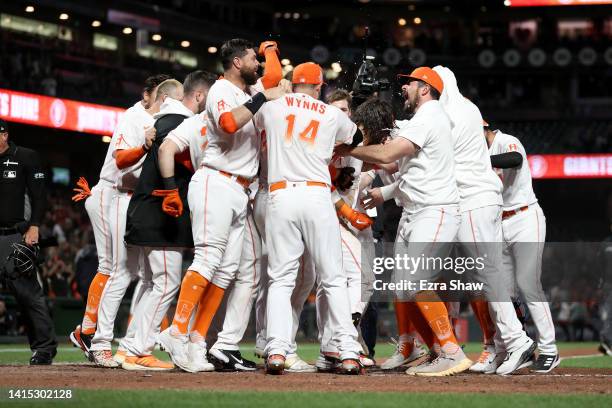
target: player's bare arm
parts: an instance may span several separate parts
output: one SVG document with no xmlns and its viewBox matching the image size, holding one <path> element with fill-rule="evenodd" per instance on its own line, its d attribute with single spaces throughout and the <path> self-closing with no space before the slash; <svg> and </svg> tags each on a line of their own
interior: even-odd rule
<svg viewBox="0 0 612 408">
<path fill-rule="evenodd" d="M 336 153 L 345 156 L 349 155 L 366 162 L 378 164 L 390 164 L 395 162 L 399 159 L 406 156 L 413 157 L 418 151 L 418 147 L 412 142 L 404 138 L 398 137 L 385 144 L 379 145 L 359 146 L 352 149 L 346 145 L 340 146 L 336 149 Z"/>
<path fill-rule="evenodd" d="M 176 143 L 169 139 L 165 139 L 159 149 L 158 159 L 158 163 L 160 171 L 161 176 L 165 179 L 174 177 L 174 158 L 176 154 L 181 153 L 179 148 Z"/>
</svg>

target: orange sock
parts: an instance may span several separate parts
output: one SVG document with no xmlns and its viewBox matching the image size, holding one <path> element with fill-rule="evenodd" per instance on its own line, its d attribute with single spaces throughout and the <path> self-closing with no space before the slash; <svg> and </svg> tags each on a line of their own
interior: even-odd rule
<svg viewBox="0 0 612 408">
<path fill-rule="evenodd" d="M 163 331 L 169 327 L 169 320 L 167 316 L 164 316 L 160 326 L 160 331 Z"/>
<path fill-rule="evenodd" d="M 415 302 L 407 302 L 407 312 L 410 320 L 417 332 L 421 337 L 427 346 L 431 349 L 434 343 L 434 336 L 430 327 L 428 323 L 423 316 L 421 312 L 417 306 Z"/>
<path fill-rule="evenodd" d="M 87 297 L 86 307 L 81 326 L 81 333 L 89 335 L 94 334 L 96 329 L 98 313 L 98 309 L 101 296 L 105 286 L 110 276 L 98 272 L 95 276 L 90 285 Z"/>
<path fill-rule="evenodd" d="M 223 298 L 225 290 L 211 283 L 207 289 L 198 306 L 197 316 L 191 331 L 190 338 L 191 342 L 197 342 L 205 340 L 209 328 L 213 318 L 217 311 Z"/>
<path fill-rule="evenodd" d="M 195 271 L 187 271 L 181 285 L 181 287 L 175 313 L 172 323 L 172 325 L 179 334 L 187 334 L 188 326 L 191 315 L 196 305 L 200 300 L 204 291 L 209 284 L 209 281 Z"/>
<path fill-rule="evenodd" d="M 470 302 L 471 306 L 483 332 L 483 341 L 485 345 L 492 345 L 494 341 L 495 327 L 490 316 L 488 308 L 488 303 L 483 300 L 476 300 Z"/>
<path fill-rule="evenodd" d="M 443 301 L 434 302 L 430 301 L 417 301 L 421 298 L 432 299 L 432 296 L 437 296 L 433 293 L 422 292 L 416 295 L 417 300 L 416 305 L 419 309 L 424 317 L 443 350 L 448 352 L 453 353 L 460 349 L 454 334 L 449 318 L 447 309 Z"/>
<path fill-rule="evenodd" d="M 410 324 L 410 320 L 408 310 L 408 302 L 401 302 L 396 300 L 394 303 L 395 313 L 397 325 L 398 334 L 401 338 L 401 336 L 410 334 L 411 330 Z"/>
</svg>

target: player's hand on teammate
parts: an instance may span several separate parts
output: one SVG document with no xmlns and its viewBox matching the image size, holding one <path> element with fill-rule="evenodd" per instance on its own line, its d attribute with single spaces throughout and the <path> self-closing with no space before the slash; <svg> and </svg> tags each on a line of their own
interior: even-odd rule
<svg viewBox="0 0 612 408">
<path fill-rule="evenodd" d="M 384 203 L 384 199 L 380 188 L 374 188 L 367 191 L 366 195 L 361 199 L 361 206 L 365 209 L 370 209 L 375 207 Z"/>
<path fill-rule="evenodd" d="M 281 97 L 285 94 L 287 93 L 284 87 L 279 85 L 279 86 L 274 87 L 270 88 L 264 90 L 263 93 L 266 98 L 267 101 L 269 101 L 277 99 Z"/>
<path fill-rule="evenodd" d="M 334 154 L 339 156 L 342 157 L 349 156 L 353 148 L 349 145 L 345 144 L 338 144 L 334 149 Z"/>
<path fill-rule="evenodd" d="M 278 56 L 279 52 L 279 51 L 277 43 L 274 41 L 264 41 L 260 44 L 259 48 L 258 53 L 260 56 L 264 56 L 266 51 L 273 50 L 277 53 Z"/>
<path fill-rule="evenodd" d="M 343 167 L 338 169 L 337 170 L 336 175 L 332 182 L 332 183 L 338 190 L 343 191 L 349 189 L 353 184 L 355 178 L 354 174 L 356 170 L 352 167 Z"/>
<path fill-rule="evenodd" d="M 284 78 L 282 78 L 279 82 L 278 86 L 284 89 L 285 91 L 285 93 L 291 93 L 292 91 L 292 86 L 291 81 L 288 80 Z"/>
<path fill-rule="evenodd" d="M 153 196 L 159 197 L 163 197 L 162 206 L 162 211 L 169 216 L 177 218 L 182 215 L 183 211 L 183 204 L 179 194 L 178 189 L 172 189 L 170 190 L 154 190 L 152 193 Z"/>
<path fill-rule="evenodd" d="M 145 150 L 149 150 L 150 149 L 152 144 L 155 139 L 156 135 L 156 131 L 155 127 L 150 126 L 152 127 L 145 127 Z"/>
</svg>

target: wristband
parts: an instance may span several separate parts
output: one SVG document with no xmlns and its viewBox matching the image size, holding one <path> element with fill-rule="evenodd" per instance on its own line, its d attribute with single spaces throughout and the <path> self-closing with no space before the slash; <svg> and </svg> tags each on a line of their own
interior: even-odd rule
<svg viewBox="0 0 612 408">
<path fill-rule="evenodd" d="M 170 176 L 172 177 L 162 178 L 164 189 L 169 190 L 177 189 L 177 186 L 175 181 L 174 176 Z"/>
<path fill-rule="evenodd" d="M 264 94 L 260 92 L 252 96 L 251 100 L 247 101 L 244 105 L 254 116 L 256 113 L 267 100 Z"/>
</svg>

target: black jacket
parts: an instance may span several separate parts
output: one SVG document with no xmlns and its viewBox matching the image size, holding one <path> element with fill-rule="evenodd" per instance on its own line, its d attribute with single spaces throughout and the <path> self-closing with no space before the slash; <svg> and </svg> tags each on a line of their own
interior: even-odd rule
<svg viewBox="0 0 612 408">
<path fill-rule="evenodd" d="M 18 226 L 20 230 L 27 226 L 24 216 L 25 200 L 25 192 L 29 195 L 31 206 L 31 213 L 29 225 L 40 225 L 43 217 L 46 203 L 45 180 L 45 174 L 42 169 L 38 153 L 33 150 L 22 147 L 9 142 L 9 149 L 0 155 L 0 198 L 2 202 L 2 208 L 0 212 L 0 228 L 10 228 Z"/>
<path fill-rule="evenodd" d="M 187 201 L 187 191 L 192 172 L 181 164 L 175 164 L 175 178 L 183 204 L 184 210 L 182 215 L 176 219 L 162 212 L 162 205 L 163 197 L 155 197 L 151 195 L 152 191 L 158 189 L 164 189 L 158 165 L 158 151 L 161 144 L 169 132 L 177 127 L 187 117 L 180 114 L 171 113 L 158 118 L 155 123 L 156 138 L 143 164 L 138 184 L 128 206 L 125 239 L 126 243 L 138 246 L 163 247 L 193 247 L 193 243 L 189 209 Z"/>
</svg>

